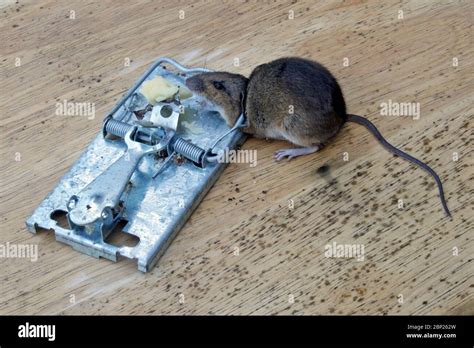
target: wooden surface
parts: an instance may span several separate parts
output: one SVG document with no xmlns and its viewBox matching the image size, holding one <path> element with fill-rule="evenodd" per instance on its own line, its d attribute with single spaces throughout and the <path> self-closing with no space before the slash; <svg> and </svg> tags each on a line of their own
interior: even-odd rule
<svg viewBox="0 0 474 348">
<path fill-rule="evenodd" d="M 473 314 L 473 172 L 472 168 L 473 72 L 473 1 L 364 1 L 326 2 L 204 1 L 200 2 L 118 1 L 3 1 L 0 9 L 1 119 L 1 243 L 38 244 L 38 262 L 17 258 L 0 258 L 0 314 L 328 314 Z M 169 56 L 188 66 L 205 66 L 248 75 L 254 66 L 289 54 L 318 60 L 334 73 L 344 90 L 349 112 L 365 115 L 376 124 L 389 141 L 430 164 L 442 178 L 453 219 L 445 218 L 432 177 L 421 170 L 386 152 L 364 128 L 349 123 L 323 151 L 288 162 L 275 163 L 271 154 L 289 143 L 251 139 L 243 147 L 258 150 L 258 165 L 252 168 L 245 164 L 230 164 L 153 271 L 145 275 L 137 271 L 134 261 L 124 260 L 118 263 L 91 258 L 55 241 L 53 233 L 30 234 L 23 223 L 99 131 L 103 117 L 157 57 Z M 421 104 L 421 119 L 380 116 L 380 104 L 389 100 Z M 56 116 L 55 103 L 63 100 L 95 103 L 96 118 Z M 365 260 L 325 257 L 325 244 L 364 244 Z M 397 199 L 404 199 L 405 210 L 397 210 Z M 330 166 L 327 174 L 320 174 L 322 165 Z M 343 152 L 349 153 L 349 161 L 343 161 Z M 459 153 L 459 161 L 453 161 L 453 152 Z M 127 57 L 132 61 L 129 67 L 123 66 Z M 241 66 L 234 66 L 234 58 L 239 58 Z M 184 10 L 184 19 L 179 19 L 179 10 Z M 21 59 L 21 66 L 15 66 L 16 57 Z M 344 58 L 349 58 L 349 66 L 343 66 Z M 71 10 L 75 11 L 75 19 L 69 19 Z M 295 19 L 287 19 L 292 9 Z"/>
</svg>

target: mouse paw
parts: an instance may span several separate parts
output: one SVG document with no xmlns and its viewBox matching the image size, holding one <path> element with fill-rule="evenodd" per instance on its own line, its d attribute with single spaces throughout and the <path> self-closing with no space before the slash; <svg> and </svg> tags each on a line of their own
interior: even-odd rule
<svg viewBox="0 0 474 348">
<path fill-rule="evenodd" d="M 286 157 L 290 160 L 296 157 L 313 153 L 319 150 L 321 146 L 313 146 L 311 147 L 298 148 L 288 149 L 282 149 L 275 152 L 274 157 L 278 162 Z"/>
</svg>

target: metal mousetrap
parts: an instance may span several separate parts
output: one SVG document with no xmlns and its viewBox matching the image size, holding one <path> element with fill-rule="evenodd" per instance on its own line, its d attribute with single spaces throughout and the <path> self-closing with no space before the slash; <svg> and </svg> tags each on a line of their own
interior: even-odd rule
<svg viewBox="0 0 474 348">
<path fill-rule="evenodd" d="M 38 228 L 53 229 L 57 240 L 71 246 L 76 250 L 97 258 L 102 257 L 115 261 L 120 256 L 137 260 L 139 270 L 145 272 L 150 271 L 226 166 L 219 160 L 218 149 L 233 149 L 245 141 L 245 135 L 237 129 L 244 124 L 244 115 L 240 117 L 233 128 L 229 129 L 220 116 L 200 108 L 199 97 L 192 96 L 181 101 L 178 94 L 153 106 L 138 92 L 143 82 L 159 75 L 169 81 L 182 85 L 187 77 L 210 70 L 201 68 L 189 69 L 168 58 L 159 58 L 105 118 L 102 130 L 72 167 L 26 221 L 27 227 L 34 234 Z M 117 246 L 106 242 L 107 238 L 120 223 L 123 231 L 139 238 L 137 246 Z M 58 214 L 66 215 L 69 228 L 61 227 L 53 217 Z"/>
</svg>

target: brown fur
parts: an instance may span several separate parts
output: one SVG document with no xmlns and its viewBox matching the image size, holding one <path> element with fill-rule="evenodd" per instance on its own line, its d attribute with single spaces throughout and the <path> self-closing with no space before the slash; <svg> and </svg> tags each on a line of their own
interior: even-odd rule
<svg viewBox="0 0 474 348">
<path fill-rule="evenodd" d="M 242 99 L 245 93 L 248 80 L 245 76 L 226 72 L 211 72 L 196 75 L 186 80 L 186 85 L 192 92 L 202 96 L 212 103 L 215 111 L 219 111 L 226 122 L 230 127 L 234 125 L 238 117 L 242 112 L 241 107 L 242 103 Z"/>
<path fill-rule="evenodd" d="M 245 111 L 248 121 L 248 125 L 243 131 L 258 137 L 263 137 L 286 140 L 301 146 L 313 146 L 323 143 L 335 135 L 344 123 L 345 117 L 345 105 L 337 82 L 323 66 L 315 62 L 299 58 L 282 58 L 255 68 L 248 79 L 241 75 L 219 72 L 203 73 L 190 78 L 186 82 L 187 86 L 194 92 L 212 102 L 220 112 L 230 127 L 241 113 L 241 96 L 245 94 Z M 334 106 L 334 102 L 343 104 L 339 114 Z M 333 89 L 337 91 L 335 99 Z"/>
</svg>

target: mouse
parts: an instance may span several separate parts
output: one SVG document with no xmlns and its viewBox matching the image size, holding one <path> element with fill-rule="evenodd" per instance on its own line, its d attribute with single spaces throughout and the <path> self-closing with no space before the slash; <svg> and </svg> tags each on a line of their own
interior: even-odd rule
<svg viewBox="0 0 474 348">
<path fill-rule="evenodd" d="M 436 181 L 442 206 L 448 217 L 452 216 L 447 205 L 441 180 L 435 171 L 425 163 L 392 145 L 383 137 L 374 124 L 365 117 L 347 113 L 345 100 L 339 83 L 329 70 L 321 64 L 313 60 L 297 57 L 284 57 L 256 66 L 248 78 L 243 75 L 222 71 L 200 73 L 187 78 L 184 83 L 190 91 L 205 100 L 208 108 L 219 113 L 230 128 L 242 113 L 245 117 L 245 125 L 240 129 L 245 133 L 260 138 L 267 138 L 287 141 L 299 147 L 280 149 L 273 155 L 278 162 L 285 158 L 290 159 L 320 151 L 329 141 L 335 137 L 346 123 L 355 123 L 364 127 L 373 135 L 386 150 L 418 166 L 428 172 Z"/>
</svg>

